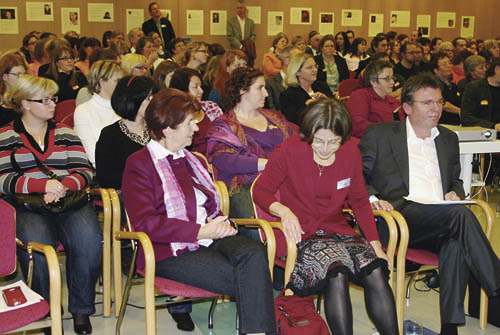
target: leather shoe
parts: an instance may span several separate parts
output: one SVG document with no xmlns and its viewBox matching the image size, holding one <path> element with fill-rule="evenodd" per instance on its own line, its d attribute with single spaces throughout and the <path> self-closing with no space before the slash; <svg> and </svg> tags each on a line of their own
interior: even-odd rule
<svg viewBox="0 0 500 335">
<path fill-rule="evenodd" d="M 92 332 L 92 324 L 91 326 L 89 315 L 81 314 L 73 314 L 73 318 L 74 330 L 75 333 L 80 335 L 85 334 L 91 334 Z"/>
<path fill-rule="evenodd" d="M 190 316 L 190 313 L 173 313 L 175 314 L 171 314 L 172 318 L 176 321 L 178 329 L 184 331 L 193 331 L 195 327 L 193 322 Z"/>
</svg>

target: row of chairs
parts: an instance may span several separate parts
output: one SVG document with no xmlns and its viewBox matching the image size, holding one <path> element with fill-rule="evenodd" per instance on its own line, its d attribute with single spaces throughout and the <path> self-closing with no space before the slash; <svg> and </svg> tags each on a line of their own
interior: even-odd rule
<svg viewBox="0 0 500 335">
<path fill-rule="evenodd" d="M 145 251 L 146 263 L 145 271 L 140 273 L 144 278 L 144 287 L 146 327 L 146 335 L 156 334 L 155 289 L 167 295 L 191 298 L 214 298 L 209 314 L 209 329 L 213 324 L 213 315 L 216 299 L 220 294 L 203 290 L 177 282 L 161 278 L 156 278 L 154 274 L 155 263 L 152 245 L 147 235 L 142 232 L 133 232 L 129 225 L 125 232 L 121 227 L 121 210 L 119 197 L 115 189 L 100 189 L 95 191 L 101 196 L 101 205 L 103 209 L 100 215 L 103 227 L 103 314 L 108 317 L 111 313 L 111 245 L 112 240 L 115 314 L 118 318 L 115 334 L 119 333 L 130 291 L 134 266 L 131 266 L 124 293 L 122 292 L 121 247 L 121 240 L 132 240 L 134 248 L 134 261 L 139 243 Z M 395 293 L 399 325 L 401 332 L 403 328 L 405 297 L 405 261 L 410 260 L 419 264 L 434 267 L 438 266 L 437 255 L 420 250 L 407 249 L 409 234 L 406 222 L 399 212 L 374 211 L 375 215 L 382 217 L 388 226 L 390 236 L 387 253 L 392 263 L 396 257 L 396 272 L 391 273 L 389 282 Z M 295 264 L 297 249 L 293 241 L 285 239 L 282 226 L 278 219 L 270 216 L 261 209 L 254 205 L 256 219 L 241 219 L 235 220 L 238 225 L 260 229 L 267 248 L 269 265 L 271 276 L 275 265 L 285 269 L 285 285 L 287 284 Z M 52 247 L 31 242 L 27 247 L 28 252 L 44 252 L 48 260 L 51 277 L 51 305 L 49 309 L 45 304 L 38 315 L 42 317 L 50 310 L 53 334 L 62 333 L 60 303 L 61 283 L 57 256 Z M 0 277 L 15 272 L 15 210 L 4 201 L 0 201 L 1 212 L 6 214 L 1 216 L 0 232 L 7 242 L 0 246 Z M 478 199 L 473 205 L 481 211 L 480 215 L 486 220 L 485 232 L 488 240 L 492 234 L 493 212 L 487 203 Z M 0 324 L 11 329 L 5 329 L 0 326 L 0 333 L 21 327 L 19 318 L 9 316 L 5 313 L 0 313 Z M 229 198 L 227 189 L 224 183 L 217 181 L 215 183 L 221 199 L 221 209 L 226 216 L 229 212 Z M 487 312 L 487 295 L 481 290 L 480 317 L 480 328 L 486 328 Z M 45 327 L 48 323 L 44 321 L 37 327 Z M 11 320 L 18 321 L 11 326 L 7 326 Z M 27 315 L 18 310 L 19 316 Z M 34 321 L 23 318 L 28 323 Z M 287 294 L 293 294 L 288 289 Z"/>
</svg>

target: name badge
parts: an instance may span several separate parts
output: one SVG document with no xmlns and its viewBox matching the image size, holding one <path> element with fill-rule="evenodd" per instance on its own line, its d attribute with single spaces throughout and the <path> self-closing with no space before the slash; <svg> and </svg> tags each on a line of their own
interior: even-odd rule
<svg viewBox="0 0 500 335">
<path fill-rule="evenodd" d="M 165 24 L 161 24 L 161 28 L 166 28 L 166 25 Z"/>
<path fill-rule="evenodd" d="M 337 182 L 337 190 L 345 188 L 350 186 L 350 178 L 347 178 L 343 180 Z"/>
<path fill-rule="evenodd" d="M 71 87 L 73 88 L 71 89 L 75 90 L 79 89 L 79 85 L 75 85 Z"/>
<path fill-rule="evenodd" d="M 480 103 L 480 105 L 488 105 L 488 101 L 486 100 L 482 100 Z"/>
</svg>

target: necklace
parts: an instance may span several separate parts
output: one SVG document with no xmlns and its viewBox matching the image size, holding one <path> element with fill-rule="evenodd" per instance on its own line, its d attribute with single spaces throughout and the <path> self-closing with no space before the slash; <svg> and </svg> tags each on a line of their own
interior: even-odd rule
<svg viewBox="0 0 500 335">
<path fill-rule="evenodd" d="M 24 127 L 29 135 L 33 138 L 42 150 L 43 150 L 47 126 L 46 122 L 45 125 L 43 127 L 42 131 L 36 132 L 31 128 L 28 126 L 23 122 Z"/>
<path fill-rule="evenodd" d="M 142 132 L 142 136 L 139 135 L 135 133 L 131 132 L 123 120 L 119 120 L 119 125 L 121 130 L 130 140 L 143 146 L 148 145 L 146 144 L 150 141 L 150 137 L 149 135 L 147 126 L 145 124 Z"/>
<path fill-rule="evenodd" d="M 316 163 L 317 166 L 319 171 L 319 176 L 321 177 L 323 172 L 327 166 L 319 165 L 321 164 Z"/>
</svg>

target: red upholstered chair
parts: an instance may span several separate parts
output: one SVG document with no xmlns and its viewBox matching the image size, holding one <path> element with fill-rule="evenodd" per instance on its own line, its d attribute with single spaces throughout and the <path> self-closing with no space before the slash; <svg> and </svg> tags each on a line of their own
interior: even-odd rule
<svg viewBox="0 0 500 335">
<path fill-rule="evenodd" d="M 254 211 L 255 217 L 258 218 L 264 219 L 269 222 L 275 234 L 276 246 L 276 255 L 274 260 L 274 264 L 285 269 L 285 288 L 294 269 L 297 253 L 297 247 L 294 241 L 286 239 L 283 232 L 283 228 L 278 217 L 273 216 L 265 210 L 261 208 L 253 200 Z M 388 212 L 381 210 L 374 210 L 374 215 L 382 217 L 388 226 L 389 236 L 389 241 L 386 253 L 388 256 L 390 261 L 393 262 L 398 238 L 397 226 L 393 218 Z M 253 188 L 260 175 L 254 180 L 250 190 L 253 199 Z M 389 283 L 393 290 L 393 275 L 391 271 Z M 292 294 L 291 290 L 287 290 L 286 294 Z M 349 210 L 345 210 L 351 215 L 353 213 Z M 279 200 L 279 190 L 276 196 Z"/>
<path fill-rule="evenodd" d="M 409 230 L 405 219 L 399 212 L 395 211 L 390 212 L 397 224 L 399 229 L 400 241 L 397 252 L 396 292 L 396 303 L 400 332 L 403 328 L 404 312 L 405 299 L 409 299 L 410 286 L 416 276 L 421 272 L 437 268 L 439 264 L 438 254 L 423 250 L 407 248 L 409 237 Z M 493 212 L 489 205 L 483 200 L 474 200 L 474 204 L 470 205 L 471 209 L 479 212 L 474 212 L 481 223 L 480 217 L 484 218 L 485 222 L 483 226 L 487 239 L 490 241 L 493 224 Z M 487 325 L 488 305 L 488 298 L 485 292 L 481 288 L 480 302 L 479 325 L 480 329 L 485 329 Z M 407 260 L 422 265 L 416 272 L 405 272 L 405 261 Z M 406 287 L 405 285 L 405 274 L 413 274 Z"/>
<path fill-rule="evenodd" d="M 56 104 L 55 113 L 53 119 L 54 121 L 59 122 L 60 122 L 68 116 L 74 113 L 76 106 L 76 101 L 75 99 L 71 99 L 69 100 L 65 100 L 60 102 Z"/>
<path fill-rule="evenodd" d="M 357 89 L 362 88 L 361 82 L 357 79 L 345 79 L 340 83 L 338 89 L 340 99 L 341 98 L 345 97 L 350 96 L 353 91 Z"/>
<path fill-rule="evenodd" d="M 66 125 L 71 128 L 74 128 L 74 113 L 72 113 L 67 115 L 59 122 Z"/>
<path fill-rule="evenodd" d="M 185 297 L 183 301 L 187 301 L 200 298 L 213 298 L 209 313 L 208 324 L 209 329 L 213 329 L 213 315 L 218 298 L 221 294 L 211 292 L 175 281 L 155 276 L 155 258 L 152 244 L 148 236 L 143 232 L 133 232 L 129 224 L 128 232 L 120 230 L 121 215 L 120 202 L 117 192 L 113 189 L 109 189 L 113 210 L 113 260 L 115 301 L 116 307 L 121 305 L 116 326 L 116 334 L 120 334 L 120 329 L 123 319 L 132 283 L 132 279 L 138 244 L 143 248 L 145 260 L 145 271 L 137 271 L 144 279 L 144 284 L 146 331 L 146 335 L 152 335 L 156 333 L 155 289 L 173 298 L 178 297 Z M 133 241 L 134 252 L 124 292 L 122 297 L 121 254 L 121 239 L 128 239 Z M 269 235 L 267 249 L 269 254 L 274 258 L 275 250 L 274 236 L 271 229 L 265 220 L 245 219 L 232 219 L 236 224 L 251 227 L 260 227 Z M 229 211 L 229 199 L 227 189 L 223 182 L 214 182 L 221 199 L 221 210 L 225 216 Z M 169 298 L 163 305 L 176 302 Z M 273 263 L 269 263 L 271 274 Z"/>
<path fill-rule="evenodd" d="M 52 334 L 58 335 L 62 335 L 61 304 L 61 279 L 58 259 L 54 249 L 50 246 L 34 242 L 30 242 L 26 247 L 18 240 L 19 246 L 25 248 L 30 255 L 34 252 L 44 253 L 47 259 L 49 271 L 50 289 L 50 305 L 44 300 L 28 306 L 10 311 L 0 313 L 0 333 L 19 332 L 51 326 Z M 0 276 L 3 277 L 16 271 L 16 244 L 15 209 L 3 200 L 0 200 L 0 236 L 2 236 L 2 241 L 0 244 Z M 28 276 L 28 287 L 30 284 L 33 271 L 29 271 Z M 41 320 L 50 312 L 50 320 Z M 29 268 L 32 269 L 33 257 L 30 257 L 31 263 Z"/>
</svg>

